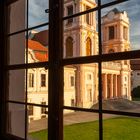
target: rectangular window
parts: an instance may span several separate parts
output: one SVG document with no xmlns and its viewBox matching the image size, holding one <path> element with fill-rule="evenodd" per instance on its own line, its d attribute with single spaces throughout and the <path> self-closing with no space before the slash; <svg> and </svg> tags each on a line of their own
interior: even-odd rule
<svg viewBox="0 0 140 140">
<path fill-rule="evenodd" d="M 74 76 L 71 76 L 70 79 L 70 85 L 72 88 L 75 84 L 75 81 Z"/>
<path fill-rule="evenodd" d="M 72 6 L 68 6 L 67 9 L 67 14 L 68 16 L 73 15 L 73 6 L 71 5 Z M 68 22 L 66 23 L 71 24 L 73 22 L 73 18 L 68 19 Z"/>
<path fill-rule="evenodd" d="M 33 73 L 29 73 L 29 87 L 34 87 L 34 74 Z"/>
<path fill-rule="evenodd" d="M 46 74 L 41 74 L 41 87 L 45 87 L 46 85 Z"/>
<path fill-rule="evenodd" d="M 46 114 L 46 107 L 41 107 L 41 114 Z M 46 102 L 41 102 L 42 105 L 46 105 Z"/>
<path fill-rule="evenodd" d="M 114 26 L 110 26 L 109 29 L 109 40 L 116 38 L 115 37 L 115 30 Z"/>
<path fill-rule="evenodd" d="M 127 39 L 128 34 L 127 29 L 128 31 L 127 27 L 124 26 L 123 29 L 123 37 L 126 41 Z"/>
<path fill-rule="evenodd" d="M 90 17 L 90 13 L 89 13 L 87 14 L 86 15 L 86 23 L 90 25 L 91 24 L 90 21 L 91 20 Z M 86 10 L 89 10 L 91 8 L 87 6 L 86 5 Z"/>
<path fill-rule="evenodd" d="M 33 115 L 33 105 L 29 105 L 28 108 L 28 115 L 31 116 Z"/>
</svg>

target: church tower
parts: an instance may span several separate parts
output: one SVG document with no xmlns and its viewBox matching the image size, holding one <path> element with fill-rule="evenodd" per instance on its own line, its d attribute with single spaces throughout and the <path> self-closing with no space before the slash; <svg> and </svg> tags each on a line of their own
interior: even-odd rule
<svg viewBox="0 0 140 140">
<path fill-rule="evenodd" d="M 75 57 L 82 56 L 93 55 L 97 54 L 98 50 L 97 46 L 98 40 L 96 29 L 96 12 L 93 12 L 91 13 L 73 18 L 69 19 L 64 22 L 64 57 L 68 58 L 69 57 Z M 76 13 L 82 12 L 92 8 L 96 7 L 96 3 L 95 0 L 65 0 L 64 3 L 64 16 L 68 16 L 72 15 Z"/>
<path fill-rule="evenodd" d="M 98 53 L 98 35 L 96 27 L 96 12 L 90 12 L 92 13 L 85 14 L 81 16 L 78 16 L 74 18 L 70 18 L 70 19 L 64 21 L 64 57 L 67 58 L 84 56 L 97 55 Z M 94 104 L 93 103 L 97 102 L 97 88 L 98 90 L 97 83 L 97 72 L 98 72 L 97 68 L 97 64 L 86 64 L 82 65 L 73 65 L 74 68 L 76 68 L 75 80 L 76 86 L 75 84 L 76 92 L 76 100 L 75 102 L 76 106 L 85 107 L 90 107 Z M 97 6 L 95 0 L 65 0 L 64 3 L 64 16 L 68 16 L 81 12 L 88 10 Z"/>
<path fill-rule="evenodd" d="M 103 49 L 103 53 L 107 53 L 120 52 L 129 51 L 130 49 L 129 32 L 129 19 L 126 12 L 124 11 L 119 11 L 119 10 L 115 8 L 109 12 L 104 16 L 102 18 L 102 31 L 103 39 L 102 37 Z"/>
<path fill-rule="evenodd" d="M 102 39 L 103 53 L 111 53 L 128 51 L 131 49 L 130 46 L 129 32 L 130 28 L 129 27 L 130 25 L 128 16 L 126 12 L 124 11 L 120 11 L 116 8 L 107 13 L 106 15 L 102 17 Z M 118 76 L 120 81 L 121 87 L 118 91 L 119 93 L 118 92 L 119 97 L 128 98 L 126 99 L 131 99 L 131 75 L 130 60 L 121 60 L 119 61 L 115 61 L 114 64 L 117 63 L 119 66 L 120 64 L 120 73 Z"/>
</svg>

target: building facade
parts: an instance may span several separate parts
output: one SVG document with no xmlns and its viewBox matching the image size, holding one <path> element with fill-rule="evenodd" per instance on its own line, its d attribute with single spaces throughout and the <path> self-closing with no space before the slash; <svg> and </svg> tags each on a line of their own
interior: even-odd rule
<svg viewBox="0 0 140 140">
<path fill-rule="evenodd" d="M 91 107 L 98 102 L 98 94 L 99 96 L 98 87 L 98 66 L 95 62 L 91 64 L 85 64 L 73 65 L 65 67 L 64 72 L 64 104 L 67 106 L 74 106 L 87 108 Z M 69 19 L 64 22 L 64 58 L 78 57 L 85 56 L 98 55 L 98 36 L 97 27 L 96 12 L 91 13 L 74 18 Z M 102 47 L 103 53 L 110 53 L 126 51 L 130 51 L 129 28 L 129 19 L 127 13 L 124 11 L 119 11 L 118 9 L 114 9 L 109 11 L 106 15 L 102 17 Z M 131 75 L 130 60 L 118 60 L 120 61 L 108 62 L 102 63 L 102 78 L 103 100 L 121 98 L 125 98 L 131 100 Z M 47 104 L 48 102 L 48 80 L 48 71 L 44 69 L 41 68 L 37 69 L 30 69 L 28 72 L 28 98 L 29 102 Z M 29 40 L 29 61 L 31 62 L 46 61 L 48 58 L 48 51 L 46 47 L 49 44 L 45 44 L 43 38 L 43 34 L 48 34 L 47 30 L 35 34 L 33 38 Z M 96 2 L 93 0 L 80 0 L 82 1 L 65 0 L 64 12 L 64 16 L 69 16 L 77 12 L 80 12 L 96 7 Z M 39 119 L 45 116 L 45 110 L 35 107 L 33 108 L 29 107 L 29 112 L 30 118 L 35 119 Z M 38 42 L 40 47 L 36 48 Z"/>
</svg>

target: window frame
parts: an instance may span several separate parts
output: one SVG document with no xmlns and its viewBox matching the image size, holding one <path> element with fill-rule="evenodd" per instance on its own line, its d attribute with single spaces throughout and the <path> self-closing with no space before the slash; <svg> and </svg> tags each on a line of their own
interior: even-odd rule
<svg viewBox="0 0 140 140">
<path fill-rule="evenodd" d="M 102 62 L 117 60 L 132 59 L 139 58 L 140 50 L 123 52 L 112 54 L 102 54 L 101 25 L 101 9 L 107 7 L 111 6 L 116 4 L 123 3 L 122 1 L 118 1 L 110 2 L 109 4 L 105 4 L 101 7 L 101 2 L 102 1 L 98 0 L 98 8 L 94 8 L 68 17 L 63 17 L 63 2 L 60 0 L 57 1 L 53 0 L 50 1 L 50 9 L 54 9 L 54 4 L 56 5 L 55 10 L 50 12 L 50 30 L 49 34 L 50 36 L 49 49 L 50 53 L 49 58 L 49 62 L 17 65 L 12 66 L 5 63 L 6 59 L 5 54 L 5 49 L 7 45 L 6 42 L 5 32 L 7 28 L 4 26 L 7 26 L 4 15 L 6 11 L 5 10 L 6 6 L 4 0 L 2 0 L 0 7 L 0 19 L 2 19 L 0 30 L 0 38 L 2 47 L 0 49 L 0 67 L 1 65 L 0 74 L 1 72 L 0 79 L 1 79 L 0 84 L 1 88 L 0 89 L 1 96 L 0 100 L 2 104 L 0 107 L 0 114 L 1 119 L 0 124 L 1 128 L 0 132 L 1 138 L 4 138 L 8 140 L 11 138 L 16 140 L 21 138 L 11 135 L 11 136 L 6 133 L 6 117 L 3 121 L 3 116 L 6 116 L 6 103 L 8 102 L 21 104 L 23 103 L 11 101 L 6 101 L 6 93 L 5 95 L 6 83 L 7 74 L 4 69 L 8 70 L 19 69 L 24 69 L 22 68 L 28 69 L 32 67 L 44 67 L 49 69 L 49 106 L 48 117 L 49 121 L 48 130 L 48 136 L 49 140 L 55 139 L 58 140 L 63 140 L 63 109 L 66 109 L 79 111 L 92 112 L 99 113 L 99 140 L 103 140 L 103 114 L 106 113 L 111 114 L 131 116 L 140 117 L 140 113 L 127 112 L 104 110 L 102 108 L 102 76 L 101 78 L 102 70 Z M 64 78 L 63 76 L 64 72 L 63 70 L 64 66 L 71 64 L 83 64 L 85 63 L 98 63 L 99 67 L 99 110 L 94 110 L 82 108 L 63 106 L 63 84 L 62 82 Z M 63 33 L 63 20 L 66 20 L 72 17 L 76 17 L 77 16 L 86 14 L 98 10 L 98 17 L 99 47 L 99 55 L 75 58 L 67 59 L 63 59 L 63 37 L 62 39 Z M 50 39 L 55 37 L 56 41 L 54 42 Z M 27 103 L 26 101 L 26 114 L 27 112 Z M 20 31 L 12 34 L 16 34 L 23 31 Z M 59 91 L 55 92 L 57 88 Z M 24 30 L 24 31 L 28 31 L 28 29 Z M 9 0 L 9 5 L 11 1 Z M 54 86 L 56 87 L 54 90 Z M 47 105 L 43 107 L 47 107 Z M 60 82 L 60 84 L 57 83 Z M 34 105 L 36 104 L 31 104 Z"/>
</svg>

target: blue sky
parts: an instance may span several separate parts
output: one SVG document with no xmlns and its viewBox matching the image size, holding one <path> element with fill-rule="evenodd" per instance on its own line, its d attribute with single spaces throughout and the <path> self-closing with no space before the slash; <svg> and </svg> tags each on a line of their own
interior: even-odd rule
<svg viewBox="0 0 140 140">
<path fill-rule="evenodd" d="M 117 8 L 122 11 L 126 11 L 130 20 L 130 36 L 132 49 L 139 49 L 140 47 L 140 14 L 140 0 L 130 0 L 129 2 L 125 2 L 121 4 L 113 6 L 113 7 L 106 8 L 102 10 L 102 15 L 106 14 L 109 11 L 115 8 Z M 38 25 L 47 21 L 48 21 L 48 14 L 45 13 L 45 9 L 48 9 L 48 0 L 29 0 L 29 25 L 32 26 Z M 102 4 L 110 2 L 116 0 L 102 0 Z"/>
</svg>

